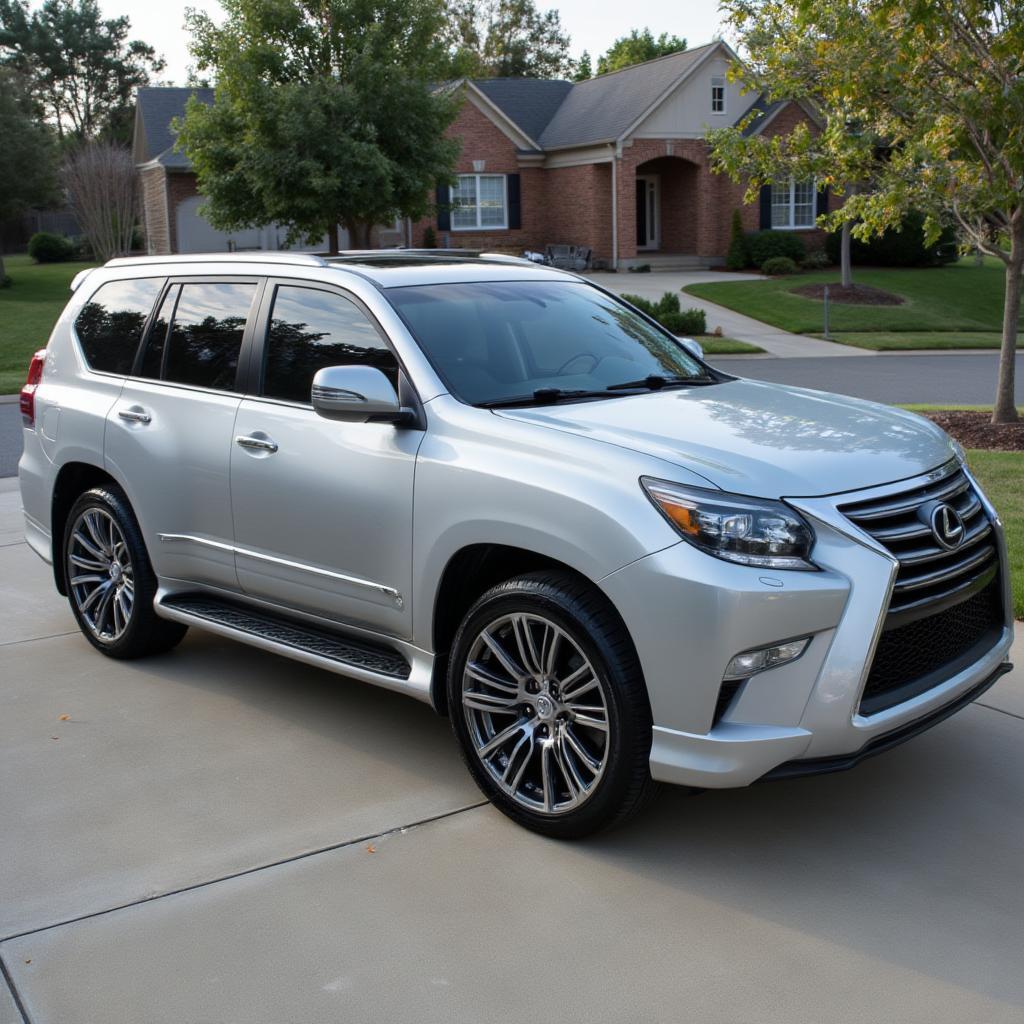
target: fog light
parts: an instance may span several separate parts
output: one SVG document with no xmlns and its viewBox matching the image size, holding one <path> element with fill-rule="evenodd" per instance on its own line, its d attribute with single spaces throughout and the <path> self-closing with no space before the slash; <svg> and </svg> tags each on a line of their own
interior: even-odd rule
<svg viewBox="0 0 1024 1024">
<path fill-rule="evenodd" d="M 793 661 L 802 655 L 810 641 L 810 636 L 739 654 L 730 661 L 723 676 L 723 681 L 729 680 L 744 679 L 762 671 Z"/>
</svg>

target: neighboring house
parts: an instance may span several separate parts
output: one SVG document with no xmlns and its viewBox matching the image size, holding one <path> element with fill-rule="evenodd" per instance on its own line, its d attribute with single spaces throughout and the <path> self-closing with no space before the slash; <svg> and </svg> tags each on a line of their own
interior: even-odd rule
<svg viewBox="0 0 1024 1024">
<path fill-rule="evenodd" d="M 464 102 L 449 134 L 462 140 L 455 187 L 439 187 L 433 217 L 377 233 L 377 245 L 423 245 L 428 227 L 434 230 L 439 246 L 522 253 L 556 243 L 590 246 L 597 264 L 615 267 L 646 263 L 666 267 L 721 264 L 728 248 L 732 211 L 740 208 L 746 230 L 771 227 L 804 232 L 809 249 L 822 245 L 822 233 L 814 227 L 816 215 L 828 209 L 829 197 L 806 181 L 762 189 L 760 204 L 743 205 L 744 187 L 711 172 L 706 129 L 734 124 L 756 109 L 749 133 L 786 133 L 799 121 L 815 122 L 814 111 L 796 102 L 767 103 L 728 80 L 727 71 L 737 54 L 721 41 L 577 83 L 531 79 L 492 79 L 452 82 L 440 88 L 464 90 Z M 210 90 L 141 89 L 139 95 L 135 142 L 145 201 L 147 233 L 151 251 L 199 251 L 188 247 L 278 247 L 282 232 L 263 228 L 244 240 L 217 235 L 199 218 L 195 178 L 184 155 L 174 152 L 170 124 L 193 91 L 209 103 Z"/>
</svg>

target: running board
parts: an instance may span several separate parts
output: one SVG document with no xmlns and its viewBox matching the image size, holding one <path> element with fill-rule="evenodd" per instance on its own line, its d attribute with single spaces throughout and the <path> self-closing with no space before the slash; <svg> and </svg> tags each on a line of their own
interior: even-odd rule
<svg viewBox="0 0 1024 1024">
<path fill-rule="evenodd" d="M 390 647 L 284 618 L 268 612 L 206 594 L 181 593 L 159 597 L 155 609 L 164 617 L 201 628 L 319 667 L 413 695 L 423 700 L 429 700 L 429 664 L 413 665 L 398 651 Z"/>
</svg>

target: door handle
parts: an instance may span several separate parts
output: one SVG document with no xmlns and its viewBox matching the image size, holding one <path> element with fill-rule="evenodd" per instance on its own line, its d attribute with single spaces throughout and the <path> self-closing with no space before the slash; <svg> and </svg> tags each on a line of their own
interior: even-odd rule
<svg viewBox="0 0 1024 1024">
<path fill-rule="evenodd" d="M 151 421 L 151 414 L 140 408 L 135 407 L 131 408 L 118 410 L 118 417 L 126 421 L 135 422 L 142 424 L 149 424 Z"/>
<path fill-rule="evenodd" d="M 270 439 L 253 436 L 243 435 L 238 435 L 235 439 L 236 444 L 244 448 L 272 453 L 278 452 L 278 447 L 277 443 Z"/>
</svg>

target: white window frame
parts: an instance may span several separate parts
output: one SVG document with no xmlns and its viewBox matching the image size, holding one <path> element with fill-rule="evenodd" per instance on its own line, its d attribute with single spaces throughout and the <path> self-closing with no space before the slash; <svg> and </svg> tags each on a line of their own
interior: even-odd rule
<svg viewBox="0 0 1024 1024">
<path fill-rule="evenodd" d="M 771 200 L 772 222 L 770 226 L 772 230 L 795 231 L 807 231 L 816 229 L 817 213 L 817 197 L 818 191 L 815 179 L 803 179 L 798 182 L 795 177 L 791 177 L 786 185 L 771 184 Z M 806 184 L 808 181 L 811 186 L 811 221 L 806 224 L 795 224 L 796 206 L 796 188 L 798 184 Z M 775 224 L 775 210 L 782 205 L 775 202 L 776 192 L 782 189 L 787 189 L 787 222 L 783 224 Z"/>
<path fill-rule="evenodd" d="M 456 225 L 455 220 L 456 209 L 453 189 L 453 198 L 451 212 L 451 228 L 452 232 L 461 231 L 469 231 L 484 232 L 502 230 L 507 230 L 509 225 L 508 190 L 508 175 L 492 173 L 469 173 L 455 175 L 460 183 L 467 179 L 474 179 L 475 204 L 473 208 L 476 215 L 475 225 Z M 502 183 L 502 204 L 503 220 L 501 224 L 481 224 L 480 180 L 484 178 L 500 178 Z"/>
<path fill-rule="evenodd" d="M 727 80 L 725 76 L 713 76 L 711 79 L 711 111 L 713 114 L 724 115 L 726 112 L 727 96 Z M 721 93 L 720 97 L 715 95 L 717 89 L 721 89 Z M 716 107 L 716 103 L 720 98 L 720 107 Z"/>
</svg>

